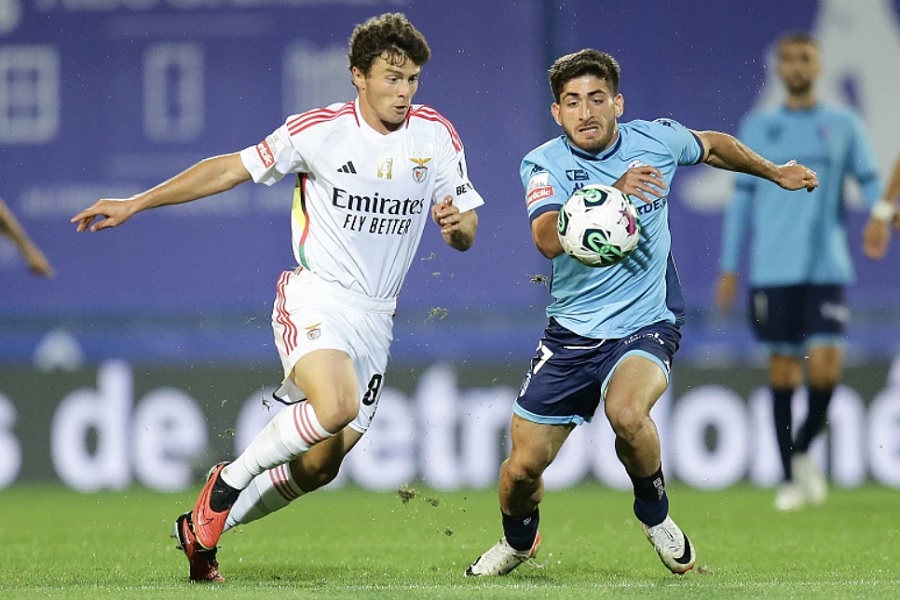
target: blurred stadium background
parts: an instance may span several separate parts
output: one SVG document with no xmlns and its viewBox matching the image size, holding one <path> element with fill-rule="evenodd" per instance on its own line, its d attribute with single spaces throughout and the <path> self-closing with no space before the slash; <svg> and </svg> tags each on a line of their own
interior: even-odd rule
<svg viewBox="0 0 900 600">
<path fill-rule="evenodd" d="M 268 323 L 277 275 L 291 266 L 289 216 L 292 180 L 269 188 L 248 185 L 222 196 L 140 215 L 120 230 L 78 236 L 68 218 L 98 198 L 127 196 L 166 179 L 202 158 L 256 144 L 290 114 L 354 96 L 346 68 L 346 41 L 354 24 L 385 11 L 403 11 L 425 33 L 433 50 L 416 101 L 433 105 L 454 122 L 465 143 L 472 180 L 486 200 L 476 248 L 462 255 L 443 247 L 436 228 L 428 229 L 400 300 L 391 365 L 377 423 L 336 483 L 384 490 L 416 479 L 442 489 L 493 486 L 512 400 L 544 323 L 548 264 L 532 247 L 517 168 L 524 153 L 558 132 L 550 117 L 546 71 L 555 56 L 589 46 L 611 52 L 622 64 L 625 119 L 671 117 L 692 128 L 734 132 L 746 111 L 777 103 L 782 95 L 772 68 L 772 44 L 785 30 L 808 29 L 822 42 L 825 72 L 818 87 L 823 101 L 857 106 L 865 119 L 884 174 L 900 151 L 900 0 L 810 0 L 734 3 L 686 2 L 646 4 L 584 0 L 427 1 L 331 0 L 0 0 L 0 193 L 58 271 L 50 282 L 30 276 L 12 244 L 0 238 L 0 489 L 19 482 L 60 480 L 77 490 L 121 489 L 135 483 L 173 492 L 192 486 L 201 470 L 238 452 L 272 412 L 268 393 L 281 375 Z M 656 410 L 672 477 L 701 488 L 723 488 L 744 480 L 771 486 L 778 475 L 761 359 L 742 314 L 721 318 L 712 309 L 723 207 L 731 195 L 729 175 L 697 167 L 682 170 L 670 195 L 671 229 L 690 314 L 671 389 Z M 893 368 L 900 325 L 897 239 L 884 262 L 868 262 L 858 249 L 865 212 L 850 185 L 849 227 L 859 280 L 848 290 L 853 313 L 846 380 L 833 406 L 831 435 L 814 449 L 836 484 L 852 487 L 869 480 L 900 488 L 900 366 Z M 600 418 L 566 448 L 549 475 L 549 485 L 563 488 L 590 477 L 612 487 L 628 486 Z"/>
</svg>

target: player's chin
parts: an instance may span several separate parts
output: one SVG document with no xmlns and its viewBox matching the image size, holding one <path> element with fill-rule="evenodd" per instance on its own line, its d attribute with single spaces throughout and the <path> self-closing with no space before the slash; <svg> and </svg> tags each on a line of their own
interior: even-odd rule
<svg viewBox="0 0 900 600">
<path fill-rule="evenodd" d="M 594 154 L 598 154 L 605 149 L 603 142 L 595 136 L 576 136 L 574 140 L 575 144 L 583 151 Z"/>
<path fill-rule="evenodd" d="M 396 107 L 392 107 L 391 113 L 391 117 L 394 122 L 401 122 L 406 119 L 409 113 L 409 106 L 398 107 L 394 106 Z"/>
</svg>

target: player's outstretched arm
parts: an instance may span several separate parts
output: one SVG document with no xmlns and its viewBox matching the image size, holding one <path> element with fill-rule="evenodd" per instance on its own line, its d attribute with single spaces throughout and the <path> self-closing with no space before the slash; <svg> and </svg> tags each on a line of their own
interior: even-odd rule
<svg viewBox="0 0 900 600">
<path fill-rule="evenodd" d="M 447 196 L 444 200 L 432 207 L 432 218 L 441 228 L 442 237 L 447 244 L 459 251 L 466 251 L 473 245 L 477 231 L 478 221 L 475 209 L 462 212 L 454 205 L 451 196 Z"/>
<path fill-rule="evenodd" d="M 810 192 L 818 186 L 817 174 L 807 167 L 792 160 L 783 165 L 777 165 L 759 155 L 733 136 L 721 132 L 711 131 L 694 131 L 704 146 L 704 162 L 716 168 L 746 173 L 772 181 L 784 189 L 793 190 L 806 189 Z"/>
<path fill-rule="evenodd" d="M 120 225 L 137 213 L 151 208 L 188 202 L 229 190 L 239 184 L 252 178 L 240 159 L 239 152 L 205 159 L 176 176 L 146 191 L 127 199 L 102 199 L 73 217 L 69 222 L 77 224 L 77 232 L 88 230 L 96 231 Z"/>
<path fill-rule="evenodd" d="M 0 233 L 6 234 L 13 242 L 22 254 L 31 272 L 46 277 L 52 277 L 54 273 L 53 269 L 45 255 L 31 240 L 24 229 L 4 202 L 0 198 Z"/>
</svg>

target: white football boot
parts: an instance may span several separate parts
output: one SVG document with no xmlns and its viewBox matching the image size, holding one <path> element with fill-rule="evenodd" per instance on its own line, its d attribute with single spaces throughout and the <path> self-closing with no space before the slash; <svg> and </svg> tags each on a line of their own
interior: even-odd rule
<svg viewBox="0 0 900 600">
<path fill-rule="evenodd" d="M 528 551 L 520 551 L 513 548 L 509 545 L 505 537 L 476 559 L 466 570 L 464 576 L 499 576 L 507 574 L 523 563 L 527 562 L 533 566 L 541 567 L 533 561 L 539 549 L 541 541 L 540 533 L 538 533 L 532 546 Z"/>
<path fill-rule="evenodd" d="M 780 511 L 795 511 L 804 508 L 806 504 L 806 498 L 804 493 L 798 484 L 794 482 L 787 482 L 778 487 L 774 503 L 776 509 Z"/>
<path fill-rule="evenodd" d="M 827 500 L 828 488 L 827 482 L 822 472 L 808 454 L 803 453 L 794 455 L 791 462 L 793 475 L 800 490 L 808 503 L 815 506 L 823 504 Z"/>
<path fill-rule="evenodd" d="M 663 522 L 658 525 L 649 527 L 642 523 L 642 527 L 647 538 L 658 554 L 664 565 L 673 573 L 681 575 L 692 569 L 695 565 L 696 557 L 695 550 L 687 537 L 668 515 Z"/>
</svg>

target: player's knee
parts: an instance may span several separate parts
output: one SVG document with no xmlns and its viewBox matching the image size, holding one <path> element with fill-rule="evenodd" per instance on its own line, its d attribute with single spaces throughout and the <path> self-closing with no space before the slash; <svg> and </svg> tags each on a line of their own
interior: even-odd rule
<svg viewBox="0 0 900 600">
<path fill-rule="evenodd" d="M 830 373 L 810 374 L 809 379 L 809 388 L 820 390 L 825 389 L 831 389 L 837 386 L 840 380 L 840 373 L 828 372 Z"/>
<path fill-rule="evenodd" d="M 815 389 L 827 389 L 836 387 L 839 382 L 841 377 L 843 364 L 842 355 L 838 350 L 831 352 L 820 352 L 816 354 L 810 362 L 808 373 L 808 382 L 810 386 Z"/>
<path fill-rule="evenodd" d="M 513 485 L 530 485 L 538 481 L 542 475 L 545 468 L 544 465 L 529 461 L 513 460 L 508 460 L 505 466 L 506 476 Z"/>
<path fill-rule="evenodd" d="M 328 398 L 321 398 L 314 403 L 316 416 L 323 427 L 329 432 L 334 433 L 344 428 L 356 418 L 359 412 L 359 401 L 355 394 L 352 396 L 345 394 L 335 394 Z"/>
<path fill-rule="evenodd" d="M 800 383 L 800 378 L 795 376 L 791 373 L 776 370 L 769 373 L 769 385 L 775 389 L 792 389 L 797 387 Z"/>
<path fill-rule="evenodd" d="M 611 426 L 617 437 L 624 439 L 627 441 L 636 438 L 639 432 L 644 426 L 648 415 L 643 411 L 636 407 L 631 403 L 625 403 L 611 404 L 607 403 L 606 408 L 606 414 Z"/>
<path fill-rule="evenodd" d="M 798 362 L 794 357 L 779 356 L 774 356 L 770 358 L 769 371 L 769 382 L 770 386 L 776 389 L 790 389 L 798 387 L 802 381 L 802 370 Z"/>
</svg>

